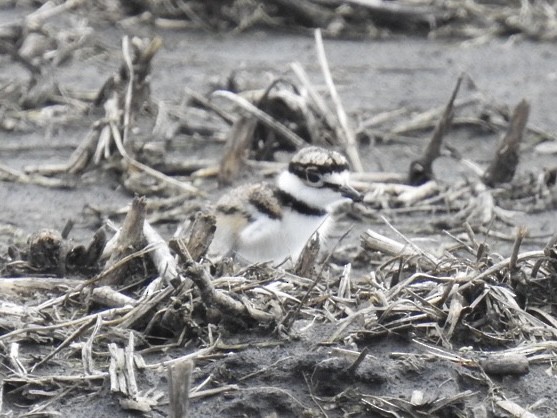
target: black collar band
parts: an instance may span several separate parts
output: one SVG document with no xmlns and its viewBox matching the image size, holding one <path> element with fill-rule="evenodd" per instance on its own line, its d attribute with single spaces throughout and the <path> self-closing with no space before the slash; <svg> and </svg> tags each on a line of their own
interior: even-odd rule
<svg viewBox="0 0 557 418">
<path fill-rule="evenodd" d="M 276 197 L 280 202 L 282 206 L 291 208 L 292 210 L 304 215 L 313 216 L 323 216 L 327 214 L 327 211 L 324 209 L 317 208 L 297 199 L 289 193 L 279 189 L 276 189 L 275 194 Z"/>
</svg>

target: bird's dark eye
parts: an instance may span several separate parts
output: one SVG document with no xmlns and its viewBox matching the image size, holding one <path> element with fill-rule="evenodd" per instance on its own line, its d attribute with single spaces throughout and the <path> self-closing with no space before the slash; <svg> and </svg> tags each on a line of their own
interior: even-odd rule
<svg viewBox="0 0 557 418">
<path fill-rule="evenodd" d="M 306 171 L 306 178 L 308 182 L 309 183 L 313 185 L 319 185 L 322 181 L 321 174 L 314 168 L 307 168 Z"/>
</svg>

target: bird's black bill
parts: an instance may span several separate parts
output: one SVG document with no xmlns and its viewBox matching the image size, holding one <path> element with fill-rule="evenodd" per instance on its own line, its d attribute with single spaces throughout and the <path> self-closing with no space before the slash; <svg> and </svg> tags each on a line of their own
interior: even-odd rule
<svg viewBox="0 0 557 418">
<path fill-rule="evenodd" d="M 340 194 L 344 197 L 350 198 L 352 200 L 356 202 L 361 202 L 363 199 L 363 195 L 357 191 L 357 190 L 352 187 L 348 185 L 343 185 L 339 187 Z"/>
</svg>

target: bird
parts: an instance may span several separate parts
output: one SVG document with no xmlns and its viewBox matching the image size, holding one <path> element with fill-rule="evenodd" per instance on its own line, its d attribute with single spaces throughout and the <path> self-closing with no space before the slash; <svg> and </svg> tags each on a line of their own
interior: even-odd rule
<svg viewBox="0 0 557 418">
<path fill-rule="evenodd" d="M 291 159 L 287 168 L 278 175 L 275 184 L 261 183 L 242 185 L 223 195 L 215 205 L 216 231 L 209 249 L 209 256 L 229 256 L 247 263 L 272 262 L 278 266 L 285 262 L 293 265 L 301 253 L 309 239 L 317 232 L 321 243 L 325 241 L 334 223 L 331 216 L 332 211 L 343 201 L 361 201 L 362 195 L 350 185 L 350 168 L 347 160 L 341 153 L 316 146 L 309 146 L 299 150 Z"/>
</svg>

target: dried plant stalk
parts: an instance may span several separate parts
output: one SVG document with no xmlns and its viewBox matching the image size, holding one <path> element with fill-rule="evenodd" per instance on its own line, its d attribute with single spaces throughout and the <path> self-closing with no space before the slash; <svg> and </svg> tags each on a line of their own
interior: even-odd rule
<svg viewBox="0 0 557 418">
<path fill-rule="evenodd" d="M 408 182 L 412 185 L 421 185 L 433 179 L 433 173 L 432 168 L 434 160 L 440 156 L 442 143 L 445 134 L 450 128 L 454 114 L 454 103 L 462 82 L 463 76 L 461 75 L 458 79 L 456 85 L 441 117 L 436 126 L 431 139 L 423 155 L 420 159 L 412 161 L 410 166 Z"/>
<path fill-rule="evenodd" d="M 519 161 L 519 148 L 529 116 L 529 105 L 526 100 L 522 100 L 514 109 L 508 130 L 505 136 L 498 147 L 495 157 L 486 171 L 483 176 L 484 183 L 489 186 L 494 186 L 498 184 L 510 182 L 513 178 Z"/>
</svg>

